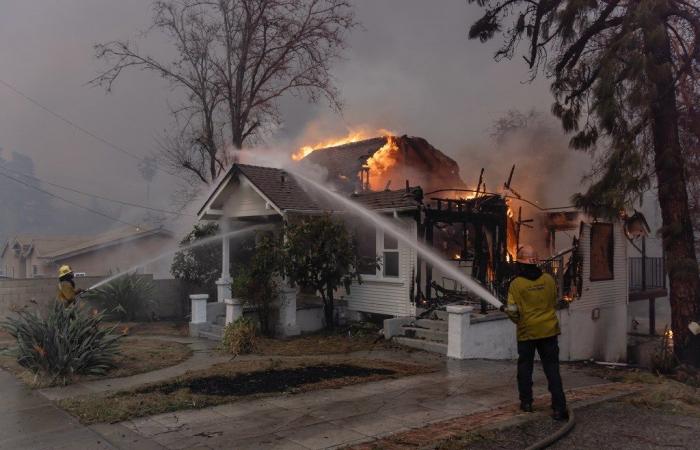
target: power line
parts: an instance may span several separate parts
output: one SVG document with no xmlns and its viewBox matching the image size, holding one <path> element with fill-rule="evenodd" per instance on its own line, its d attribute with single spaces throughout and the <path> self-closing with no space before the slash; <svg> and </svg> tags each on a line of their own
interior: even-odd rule
<svg viewBox="0 0 700 450">
<path fill-rule="evenodd" d="M 116 222 L 122 223 L 122 224 L 137 228 L 141 228 L 138 225 L 130 223 L 93 209 L 82 205 L 60 196 L 49 191 L 44 190 L 38 187 L 32 185 L 20 179 L 11 176 L 5 173 L 0 172 L 0 175 L 32 189 L 36 190 L 50 196 L 61 200 L 76 207 L 83 209 L 106 218 Z"/>
<path fill-rule="evenodd" d="M 194 216 L 175 211 L 165 210 L 144 205 L 106 197 L 95 194 L 88 193 L 83 191 L 54 183 L 43 180 L 35 176 L 31 175 L 12 169 L 0 164 L 0 168 L 22 176 L 48 185 L 62 189 L 82 195 L 93 198 L 116 203 L 121 205 L 139 208 L 162 213 L 180 216 L 194 217 Z"/>
<path fill-rule="evenodd" d="M 19 90 L 11 84 L 1 79 L 0 78 L 0 83 L 15 93 L 31 103 L 82 133 L 94 139 L 119 152 L 137 160 L 143 162 L 144 158 L 93 133 L 58 113 L 50 109 L 31 97 Z M 177 175 L 156 165 L 155 169 L 172 176 L 177 177 Z"/>
</svg>

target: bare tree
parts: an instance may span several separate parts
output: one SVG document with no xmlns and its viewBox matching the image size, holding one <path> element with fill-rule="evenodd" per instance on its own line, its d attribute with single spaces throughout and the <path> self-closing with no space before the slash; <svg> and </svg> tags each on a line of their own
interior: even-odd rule
<svg viewBox="0 0 700 450">
<path fill-rule="evenodd" d="M 137 47 L 126 41 L 115 41 L 95 46 L 97 57 L 108 62 L 109 67 L 91 82 L 110 90 L 124 69 L 132 67 L 157 73 L 187 93 L 187 101 L 173 112 L 177 118 L 178 129 L 174 135 L 163 140 L 165 159 L 170 165 L 195 174 L 194 179 L 207 183 L 216 178 L 229 163 L 225 149 L 227 143 L 238 149 L 268 126 L 279 120 L 277 102 L 284 94 L 303 95 L 314 102 L 324 96 L 336 110 L 342 107 L 330 72 L 331 64 L 339 58 L 345 45 L 345 34 L 356 25 L 353 10 L 348 0 L 161 0 L 154 3 L 154 21 L 150 30 L 166 34 L 177 50 L 177 59 L 166 63 L 141 53 Z"/>
</svg>

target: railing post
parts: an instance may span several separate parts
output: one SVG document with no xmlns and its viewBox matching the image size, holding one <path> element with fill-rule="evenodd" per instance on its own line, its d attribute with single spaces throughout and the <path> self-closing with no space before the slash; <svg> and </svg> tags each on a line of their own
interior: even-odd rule
<svg viewBox="0 0 700 450">
<path fill-rule="evenodd" d="M 655 297 L 651 296 L 649 298 L 649 333 L 652 337 L 656 334 L 655 329 Z"/>
</svg>

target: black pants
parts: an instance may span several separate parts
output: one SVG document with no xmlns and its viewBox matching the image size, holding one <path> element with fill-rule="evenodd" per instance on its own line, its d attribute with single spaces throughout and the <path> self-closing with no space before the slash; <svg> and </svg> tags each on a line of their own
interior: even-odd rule
<svg viewBox="0 0 700 450">
<path fill-rule="evenodd" d="M 566 410 L 566 401 L 559 369 L 559 349 L 557 336 L 553 336 L 548 338 L 524 341 L 518 341 L 518 365 L 517 376 L 520 400 L 523 402 L 531 403 L 533 399 L 532 387 L 533 383 L 532 379 L 535 351 L 539 354 L 548 383 L 548 388 L 551 395 L 551 404 L 553 409 L 558 410 Z"/>
</svg>

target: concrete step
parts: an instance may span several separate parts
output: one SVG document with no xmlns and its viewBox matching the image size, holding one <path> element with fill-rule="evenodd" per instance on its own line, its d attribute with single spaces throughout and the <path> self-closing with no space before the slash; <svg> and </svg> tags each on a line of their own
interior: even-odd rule
<svg viewBox="0 0 700 450">
<path fill-rule="evenodd" d="M 222 336 L 219 334 L 206 331 L 199 331 L 198 336 L 202 338 L 214 341 L 221 341 Z"/>
<path fill-rule="evenodd" d="M 219 326 L 225 326 L 226 315 L 220 315 L 216 317 L 215 324 Z"/>
<path fill-rule="evenodd" d="M 445 311 L 441 310 L 438 310 L 434 311 L 434 313 L 435 317 L 436 316 L 438 320 L 447 321 L 448 319 L 448 313 Z"/>
<path fill-rule="evenodd" d="M 415 321 L 415 326 L 422 328 L 446 333 L 448 330 L 448 321 L 444 320 L 419 319 Z"/>
<path fill-rule="evenodd" d="M 430 329 L 418 327 L 404 326 L 403 329 L 405 338 L 406 337 L 423 339 L 431 341 L 443 343 L 447 343 L 448 335 L 446 331 L 441 331 Z"/>
<path fill-rule="evenodd" d="M 393 339 L 396 343 L 410 347 L 430 352 L 446 355 L 447 353 L 447 344 L 445 343 L 431 341 L 422 339 L 418 339 L 405 337 L 395 337 L 391 339 Z"/>
</svg>

